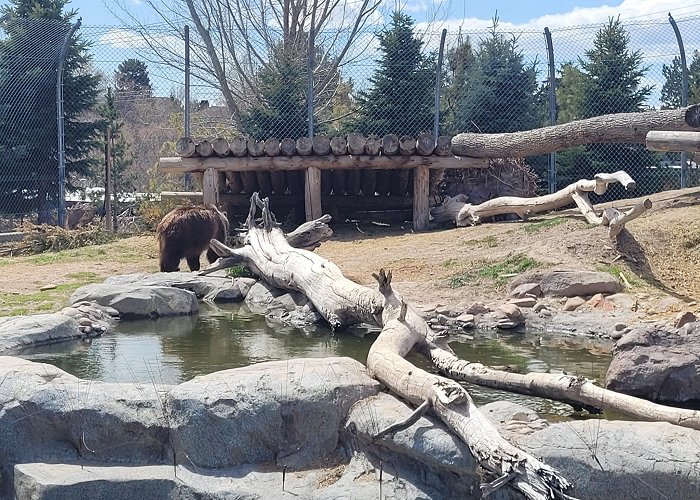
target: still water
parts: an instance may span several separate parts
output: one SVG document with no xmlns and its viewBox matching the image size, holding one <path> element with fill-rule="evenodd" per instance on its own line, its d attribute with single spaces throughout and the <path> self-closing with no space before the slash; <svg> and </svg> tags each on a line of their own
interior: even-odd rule
<svg viewBox="0 0 700 500">
<path fill-rule="evenodd" d="M 176 384 L 199 375 L 260 362 L 302 357 L 348 356 L 365 363 L 368 350 L 379 331 L 368 328 L 355 328 L 350 331 L 336 332 L 317 326 L 300 329 L 269 322 L 263 316 L 251 313 L 244 304 L 217 306 L 202 304 L 198 316 L 120 323 L 113 332 L 86 342 L 80 341 L 61 343 L 25 351 L 20 356 L 31 360 L 49 363 L 81 378 L 111 382 L 137 382 L 157 385 Z M 510 366 L 520 372 L 565 372 L 602 380 L 610 362 L 609 343 L 595 339 L 547 334 L 543 336 L 534 333 L 516 334 L 493 332 L 475 332 L 454 336 L 450 345 L 460 358 L 493 366 Z M 572 409 L 567 405 L 466 384 L 477 405 L 497 400 L 506 400 L 525 403 L 543 415 L 571 415 Z M 433 371 L 432 365 L 419 355 L 410 354 L 409 359 L 419 367 Z"/>
</svg>

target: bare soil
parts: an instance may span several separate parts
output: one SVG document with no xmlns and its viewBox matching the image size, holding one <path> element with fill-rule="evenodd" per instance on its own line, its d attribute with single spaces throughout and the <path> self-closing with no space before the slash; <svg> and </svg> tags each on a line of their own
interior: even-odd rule
<svg viewBox="0 0 700 500">
<path fill-rule="evenodd" d="M 630 223 L 617 242 L 608 239 L 606 228 L 591 226 L 574 209 L 526 221 L 487 223 L 476 227 L 447 229 L 415 234 L 407 227 L 384 227 L 367 222 L 337 225 L 333 238 L 318 249 L 317 253 L 335 262 L 348 277 L 360 283 L 372 285 L 371 274 L 381 268 L 393 270 L 395 284 L 408 300 L 417 304 L 455 304 L 480 300 L 488 302 L 503 297 L 511 273 L 505 263 L 528 263 L 542 268 L 604 270 L 618 274 L 622 272 L 632 285 L 630 291 L 645 299 L 673 295 L 693 307 L 700 294 L 700 187 L 679 191 L 666 192 L 651 196 L 654 206 L 645 215 Z M 124 239 L 113 243 L 64 252 L 54 259 L 48 254 L 0 259 L 0 292 L 19 295 L 36 293 L 45 285 L 79 284 L 80 278 L 98 282 L 111 275 L 158 271 L 157 250 L 153 234 Z M 619 208 L 630 207 L 636 200 L 632 199 L 611 203 Z"/>
</svg>

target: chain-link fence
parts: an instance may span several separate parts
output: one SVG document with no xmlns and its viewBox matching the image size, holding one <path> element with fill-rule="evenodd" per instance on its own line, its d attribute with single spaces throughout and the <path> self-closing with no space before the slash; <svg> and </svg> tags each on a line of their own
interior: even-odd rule
<svg viewBox="0 0 700 500">
<path fill-rule="evenodd" d="M 51 20 L 9 19 L 3 20 L 0 35 L 0 213 L 15 216 L 31 213 L 38 213 L 40 222 L 48 222 L 58 207 L 58 180 L 59 166 L 57 94 L 60 83 L 57 78 L 57 70 L 65 55 L 63 51 L 64 42 L 72 27 L 70 23 Z M 67 106 L 67 113 L 73 109 Z"/>
<path fill-rule="evenodd" d="M 509 32 L 497 26 L 481 31 L 448 29 L 445 36 L 432 25 L 417 25 L 407 16 L 395 15 L 382 28 L 367 22 L 361 30 L 284 34 L 271 27 L 270 37 L 252 36 L 243 41 L 222 29 L 187 29 L 186 22 L 143 26 L 81 27 L 73 37 L 64 73 L 67 200 L 84 196 L 86 187 L 101 193 L 106 162 L 106 128 L 112 133 L 110 148 L 113 188 L 126 199 L 133 193 L 185 188 L 182 179 L 157 174 L 157 158 L 174 155 L 175 140 L 187 134 L 194 138 L 246 135 L 259 139 L 305 136 L 310 133 L 333 135 L 357 131 L 377 137 L 388 133 L 416 135 L 425 131 L 448 135 L 460 132 L 512 132 L 611 113 L 680 107 L 683 103 L 683 76 L 678 41 L 668 20 L 612 20 L 601 24 L 551 30 L 551 61 L 544 31 Z M 46 213 L 59 199 L 56 71 L 61 47 L 71 24 L 36 20 L 16 26 L 3 22 L 0 46 L 0 214 Z M 639 182 L 636 193 L 612 193 L 616 196 L 644 194 L 681 186 L 681 155 L 649 152 L 641 145 L 612 145 L 581 146 L 552 155 L 526 159 L 539 175 L 541 192 L 560 188 L 574 180 L 606 171 L 625 169 Z M 700 17 L 677 19 L 687 58 L 687 103 L 700 102 Z M 695 156 L 686 156 L 686 186 L 700 185 Z M 550 63 L 554 67 L 555 86 L 550 82 Z"/>
</svg>

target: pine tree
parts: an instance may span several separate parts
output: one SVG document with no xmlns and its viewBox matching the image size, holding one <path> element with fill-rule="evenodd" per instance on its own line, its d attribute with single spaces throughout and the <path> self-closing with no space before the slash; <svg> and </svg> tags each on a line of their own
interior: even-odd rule
<svg viewBox="0 0 700 500">
<path fill-rule="evenodd" d="M 152 88 L 148 72 L 147 66 L 142 60 L 131 58 L 120 63 L 116 72 L 116 91 L 117 95 L 121 94 L 127 97 L 137 94 L 139 96 L 146 96 L 150 97 L 152 93 Z"/>
<path fill-rule="evenodd" d="M 464 132 L 468 131 L 489 133 L 525 130 L 540 126 L 540 116 L 535 95 L 537 88 L 535 65 L 526 66 L 522 54 L 518 48 L 518 39 L 513 36 L 507 36 L 498 32 L 498 19 L 494 18 L 492 26 L 487 37 L 479 43 L 474 62 L 467 78 L 461 90 L 456 119 L 457 131 Z"/>
<path fill-rule="evenodd" d="M 648 68 L 642 67 L 642 55 L 640 51 L 629 51 L 629 36 L 619 19 L 610 18 L 607 24 L 597 32 L 592 49 L 585 53 L 586 59 L 580 62 L 581 67 L 586 76 L 583 83 L 579 112 L 581 119 L 611 113 L 640 112 L 652 90 L 651 86 L 642 85 L 642 80 Z M 592 170 L 589 174 L 625 169 L 637 182 L 636 196 L 656 191 L 660 188 L 659 173 L 649 168 L 656 163 L 656 155 L 649 152 L 641 145 L 617 144 L 593 144 L 586 147 Z M 632 194 L 615 188 L 609 193 L 608 198 L 629 196 Z"/>
<path fill-rule="evenodd" d="M 49 222 L 52 205 L 58 197 L 58 164 L 56 110 L 56 71 L 58 63 L 58 52 L 76 16 L 76 11 L 62 12 L 68 0 L 12 0 L 0 10 L 1 17 L 0 28 L 7 34 L 0 42 L 0 179 L 1 210 L 19 212 L 38 211 L 38 223 Z M 90 154 L 97 145 L 98 129 L 96 121 L 86 119 L 85 113 L 95 105 L 97 99 L 99 78 L 87 70 L 89 60 L 86 43 L 76 33 L 71 40 L 66 55 L 63 72 L 66 185 L 70 190 L 72 176 L 88 176 L 94 163 Z"/>
<path fill-rule="evenodd" d="M 242 114 L 242 124 L 245 133 L 258 140 L 263 140 L 273 137 L 280 139 L 306 137 L 308 128 L 306 99 L 307 89 L 306 53 L 292 46 L 285 47 L 280 44 L 272 50 L 270 59 L 257 74 L 260 99 Z"/>
<path fill-rule="evenodd" d="M 459 110 L 460 97 L 466 84 L 467 78 L 475 62 L 475 57 L 473 47 L 469 36 L 464 36 L 460 33 L 455 46 L 448 49 L 446 55 L 447 69 L 445 77 L 443 78 L 444 84 L 442 107 L 441 113 L 443 130 L 449 133 L 458 133 L 456 121 Z"/>
<path fill-rule="evenodd" d="M 129 146 L 123 134 L 123 122 L 120 118 L 115 101 L 115 93 L 110 86 L 106 91 L 105 102 L 98 108 L 101 119 L 101 128 L 103 133 L 104 141 L 101 148 L 106 161 L 107 137 L 111 140 L 110 148 L 111 156 L 111 180 L 110 189 L 113 199 L 112 206 L 114 210 L 115 219 L 120 206 L 119 199 L 119 194 L 133 191 L 135 175 L 129 170 L 133 163 L 133 159 L 129 151 Z M 116 229 L 116 223 L 112 226 Z"/>
<path fill-rule="evenodd" d="M 408 16 L 396 11 L 392 15 L 389 27 L 378 34 L 381 52 L 374 75 L 369 79 L 370 89 L 358 95 L 358 105 L 359 111 L 354 124 L 356 130 L 362 133 L 382 136 L 391 133 L 399 135 L 417 135 L 422 132 L 432 130 L 434 121 L 434 91 L 436 64 L 434 55 L 423 55 L 423 42 L 414 34 L 414 21 Z"/>
<path fill-rule="evenodd" d="M 680 56 L 675 56 L 670 65 L 663 64 L 662 71 L 665 78 L 665 82 L 661 90 L 661 96 L 662 108 L 667 109 L 677 108 L 681 106 L 682 86 L 682 70 Z M 700 102 L 700 52 L 695 49 L 691 62 L 688 66 L 688 105 Z"/>
</svg>

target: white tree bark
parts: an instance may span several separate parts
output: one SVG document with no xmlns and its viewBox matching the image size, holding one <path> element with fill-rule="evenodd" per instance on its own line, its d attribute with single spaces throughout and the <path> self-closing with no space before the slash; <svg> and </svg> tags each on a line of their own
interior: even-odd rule
<svg viewBox="0 0 700 500">
<path fill-rule="evenodd" d="M 571 498 L 565 494 L 570 485 L 555 470 L 505 441 L 474 404 L 466 390 L 454 380 L 426 372 L 404 359 L 413 348 L 428 356 L 438 369 L 452 378 L 501 389 L 554 399 L 594 410 L 601 408 L 647 420 L 663 421 L 700 430 L 700 412 L 667 407 L 604 389 L 583 378 L 548 374 L 516 374 L 495 370 L 457 358 L 414 309 L 409 306 L 391 286 L 391 273 L 381 270 L 375 277 L 380 285 L 377 291 L 348 280 L 336 265 L 309 251 L 292 248 L 270 213 L 267 201 L 262 201 L 254 193 L 247 222 L 248 230 L 241 248 L 231 248 L 213 239 L 210 245 L 222 258 L 204 272 L 243 263 L 273 286 L 300 291 L 306 295 L 325 319 L 335 328 L 361 323 L 377 325 L 383 329 L 368 352 L 367 367 L 371 374 L 399 396 L 424 409 L 427 405 L 468 446 L 481 465 L 496 480 L 481 486 L 485 494 L 507 484 L 532 499 Z M 632 180 L 622 175 L 603 177 L 580 184 L 594 190 L 602 190 L 613 179 L 630 185 Z M 258 207 L 262 209 L 262 226 L 255 225 L 255 214 Z"/>
<path fill-rule="evenodd" d="M 596 174 L 592 180 L 580 180 L 554 193 L 538 197 L 527 198 L 513 197 L 501 197 L 492 199 L 478 205 L 469 204 L 466 195 L 446 198 L 441 205 L 433 208 L 430 213 L 436 223 L 442 223 L 454 221 L 458 227 L 469 226 L 481 223 L 483 218 L 513 213 L 524 219 L 533 214 L 554 210 L 573 203 L 577 205 L 588 222 L 609 227 L 609 236 L 614 237 L 621 231 L 625 223 L 641 215 L 652 206 L 652 202 L 647 199 L 641 201 L 626 213 L 615 209 L 610 209 L 600 216 L 596 214 L 588 198 L 590 192 L 600 195 L 604 194 L 611 183 L 620 183 L 627 189 L 634 189 L 636 183 L 624 170 L 613 173 Z"/>
</svg>

